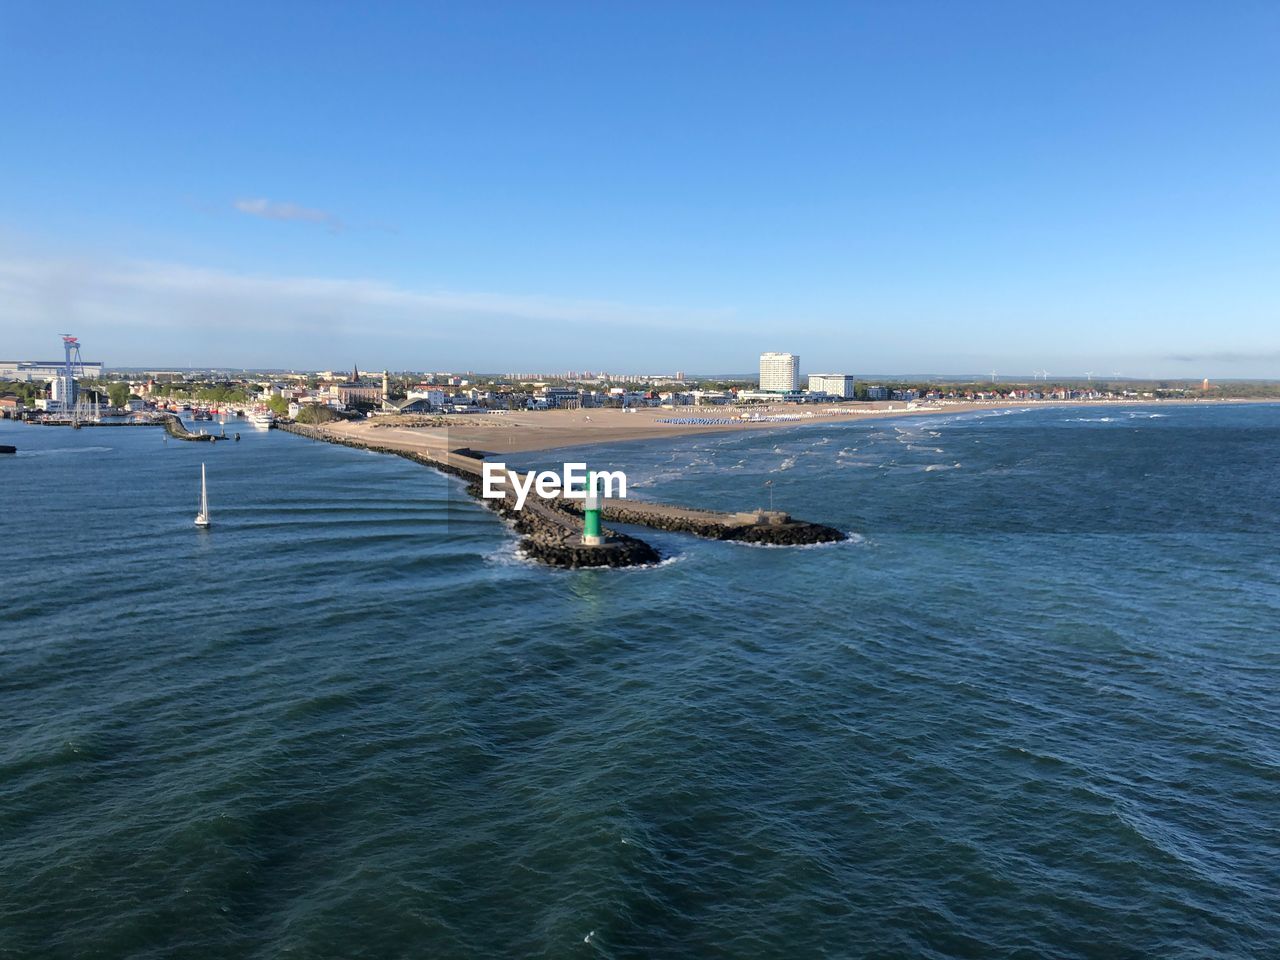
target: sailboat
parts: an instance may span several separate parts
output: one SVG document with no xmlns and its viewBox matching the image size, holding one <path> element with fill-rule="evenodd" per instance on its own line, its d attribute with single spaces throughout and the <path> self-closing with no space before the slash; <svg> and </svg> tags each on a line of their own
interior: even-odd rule
<svg viewBox="0 0 1280 960">
<path fill-rule="evenodd" d="M 195 519 L 195 526 L 202 528 L 206 528 L 210 526 L 210 520 L 205 473 L 205 464 L 202 462 L 201 477 L 201 485 L 199 505 L 199 511 Z"/>
</svg>

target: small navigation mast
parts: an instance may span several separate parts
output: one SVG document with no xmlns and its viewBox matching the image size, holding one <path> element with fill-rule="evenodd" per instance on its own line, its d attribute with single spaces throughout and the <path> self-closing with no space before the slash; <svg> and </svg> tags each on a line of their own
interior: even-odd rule
<svg viewBox="0 0 1280 960">
<path fill-rule="evenodd" d="M 600 519 L 601 499 L 597 491 L 594 472 L 589 471 L 587 475 L 587 482 L 586 495 L 584 501 L 584 522 L 582 540 L 583 545 L 596 546 L 605 544 L 605 538 L 601 532 Z"/>
</svg>

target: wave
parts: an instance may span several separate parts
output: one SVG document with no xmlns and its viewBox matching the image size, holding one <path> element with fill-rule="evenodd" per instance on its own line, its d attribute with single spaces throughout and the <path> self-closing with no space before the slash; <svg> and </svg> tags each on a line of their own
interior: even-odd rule
<svg viewBox="0 0 1280 960">
<path fill-rule="evenodd" d="M 683 561 L 684 554 L 675 554 L 661 558 L 657 563 L 646 564 L 627 567 L 606 567 L 584 568 L 590 570 L 605 570 L 620 573 L 635 571 L 650 571 L 675 565 Z"/>
<path fill-rule="evenodd" d="M 948 464 L 944 463 L 926 464 L 901 464 L 893 463 L 888 465 L 896 472 L 909 473 L 933 472 L 960 469 L 962 465 L 958 462 Z"/>
<path fill-rule="evenodd" d="M 864 535 L 854 531 L 845 531 L 845 539 L 837 541 L 801 545 L 785 544 L 755 543 L 739 541 L 726 541 L 734 546 L 753 549 L 774 550 L 817 550 L 864 545 L 870 543 Z"/>
<path fill-rule="evenodd" d="M 63 448 L 55 448 L 40 450 L 19 450 L 16 456 L 20 458 L 42 457 L 79 454 L 104 453 L 112 452 L 113 448 L 105 446 L 85 446 L 87 447 Z"/>
<path fill-rule="evenodd" d="M 518 567 L 528 569 L 545 569 L 545 567 L 530 557 L 520 548 L 518 539 L 511 539 L 504 542 L 499 548 L 483 555 L 482 560 L 486 564 L 502 567 Z"/>
</svg>

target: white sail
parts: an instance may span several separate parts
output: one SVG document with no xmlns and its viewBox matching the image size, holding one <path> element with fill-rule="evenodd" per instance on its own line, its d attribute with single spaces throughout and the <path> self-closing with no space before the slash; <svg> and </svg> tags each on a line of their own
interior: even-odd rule
<svg viewBox="0 0 1280 960">
<path fill-rule="evenodd" d="M 201 477 L 201 488 L 198 514 L 195 520 L 196 525 L 202 527 L 206 527 L 210 525 L 209 511 L 207 492 L 205 468 L 205 464 L 202 462 Z"/>
</svg>

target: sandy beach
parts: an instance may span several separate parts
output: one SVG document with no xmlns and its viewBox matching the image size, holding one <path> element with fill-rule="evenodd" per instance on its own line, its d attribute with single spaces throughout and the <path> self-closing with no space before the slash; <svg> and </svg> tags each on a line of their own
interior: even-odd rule
<svg viewBox="0 0 1280 960">
<path fill-rule="evenodd" d="M 1033 409 L 1049 407 L 1107 407 L 1199 403 L 1220 404 L 1250 401 L 1143 400 L 1123 401 L 945 402 L 907 408 L 903 402 L 864 403 L 855 405 L 799 407 L 793 405 L 751 408 L 751 416 L 800 416 L 793 420 L 744 420 L 727 424 L 669 423 L 663 420 L 732 419 L 743 411 L 723 408 L 640 408 L 630 412 L 619 409 L 529 411 L 455 415 L 444 417 L 377 417 L 369 420 L 326 424 L 321 431 L 353 441 L 436 455 L 465 447 L 495 456 L 586 445 L 751 430 L 783 430 L 799 426 L 868 421 L 899 417 L 932 416 L 1002 409 Z"/>
</svg>

